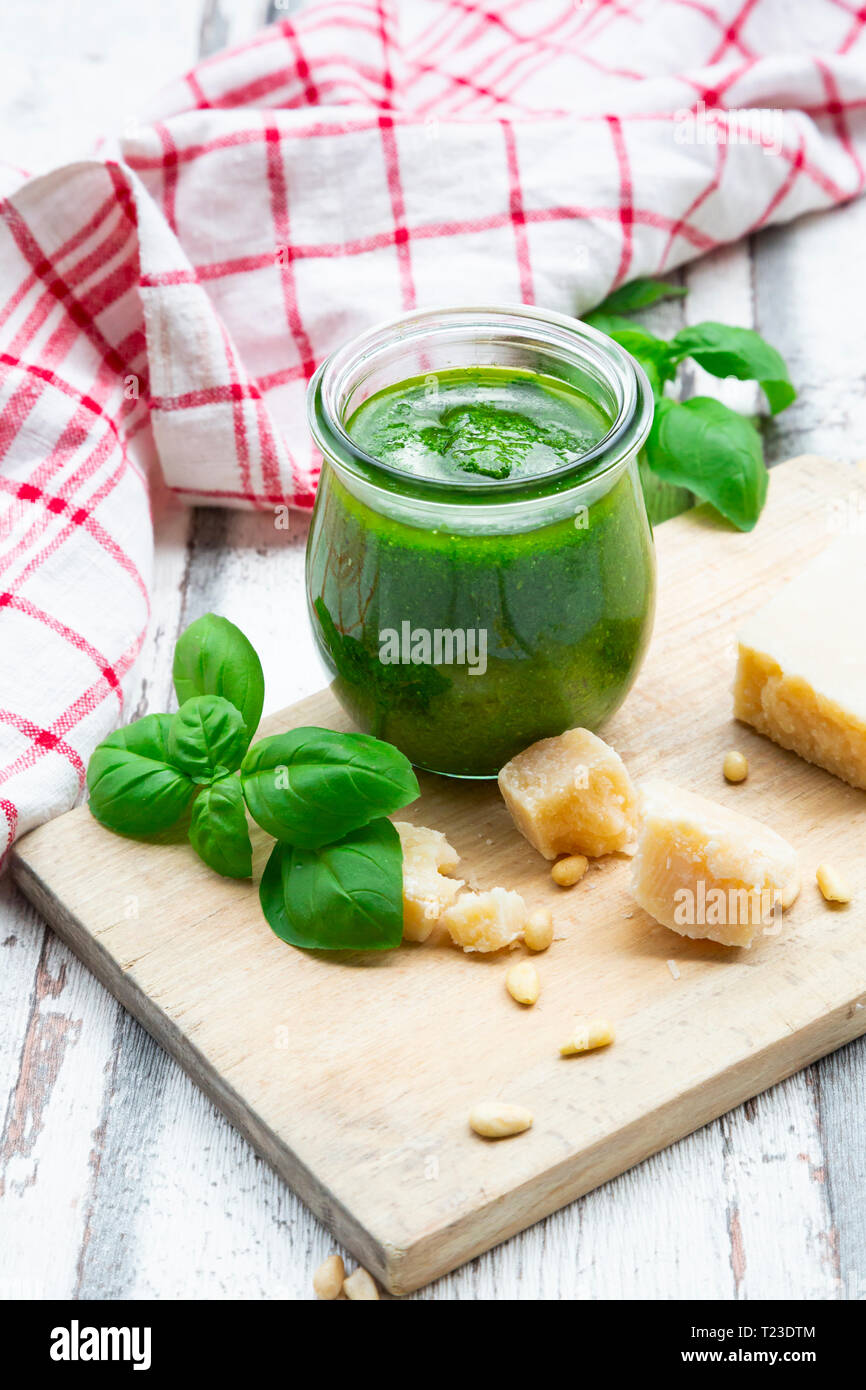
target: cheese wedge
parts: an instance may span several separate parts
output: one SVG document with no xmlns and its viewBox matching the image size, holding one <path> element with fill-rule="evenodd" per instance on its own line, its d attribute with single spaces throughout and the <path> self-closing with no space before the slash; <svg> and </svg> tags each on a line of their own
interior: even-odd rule
<svg viewBox="0 0 866 1390">
<path fill-rule="evenodd" d="M 402 822 L 394 822 L 399 835 L 403 852 L 403 939 L 414 942 L 423 942 L 429 937 L 444 910 L 454 901 L 465 881 L 445 876 L 459 863 L 459 857 L 442 832 Z"/>
<path fill-rule="evenodd" d="M 777 935 L 780 910 L 791 905 L 800 890 L 800 873 L 795 851 L 782 837 L 761 822 L 660 780 L 642 783 L 638 846 L 633 865 L 631 892 L 637 903 L 660 923 L 684 936 L 709 939 L 731 946 L 750 946 L 756 934 Z"/>
<path fill-rule="evenodd" d="M 860 633 L 866 605 L 866 542 L 860 536 L 846 536 L 835 541 L 749 620 L 739 634 L 738 662 L 734 690 L 734 715 L 779 744 L 854 786 L 866 789 L 866 643 Z"/>
<path fill-rule="evenodd" d="M 540 740 L 510 760 L 498 774 L 501 793 L 519 831 L 549 861 L 564 853 L 597 857 L 617 851 L 634 852 L 637 797 L 626 767 L 615 750 L 587 729 L 576 728 L 556 737 Z"/>
<path fill-rule="evenodd" d="M 454 942 L 466 952 L 490 953 L 515 944 L 522 936 L 527 920 L 527 910 L 523 899 L 518 893 L 498 887 L 480 892 L 465 892 L 444 913 L 441 920 Z"/>
</svg>

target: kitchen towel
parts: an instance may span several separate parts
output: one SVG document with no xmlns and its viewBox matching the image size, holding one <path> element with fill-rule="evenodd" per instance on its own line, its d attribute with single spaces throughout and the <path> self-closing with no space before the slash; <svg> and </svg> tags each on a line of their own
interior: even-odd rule
<svg viewBox="0 0 866 1390">
<path fill-rule="evenodd" d="M 460 0 L 339 0 L 306 5 L 241 48 L 206 59 L 88 158 L 35 177 L 0 169 L 0 855 L 21 831 L 70 806 L 83 790 L 88 753 L 119 721 L 150 614 L 152 539 L 147 482 L 158 468 L 166 485 L 191 503 L 310 508 L 318 475 L 303 416 L 305 385 L 324 354 L 368 323 L 420 306 L 521 301 L 578 314 L 631 277 L 664 272 L 722 243 L 861 193 L 866 155 L 866 11 L 850 0 L 512 0 L 496 5 Z"/>
</svg>

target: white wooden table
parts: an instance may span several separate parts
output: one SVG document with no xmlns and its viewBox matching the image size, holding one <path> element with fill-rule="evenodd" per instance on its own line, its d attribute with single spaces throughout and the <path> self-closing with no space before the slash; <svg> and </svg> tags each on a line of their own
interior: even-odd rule
<svg viewBox="0 0 866 1390">
<path fill-rule="evenodd" d="M 307 1298 L 311 1272 L 333 1246 L 327 1233 L 165 1055 L 51 934 L 7 880 L 0 880 L 0 1198 L 0 1297 L 165 1298 Z M 415 1296 L 422 1299 L 582 1298 L 866 1298 L 866 1042 L 859 1042 L 805 1071 Z M 708 317 L 757 326 L 787 356 L 800 399 L 767 431 L 769 461 L 811 451 L 855 461 L 866 455 L 866 279 L 861 272 L 866 200 L 713 255 L 685 272 L 689 299 L 660 306 L 649 321 L 659 332 Z M 16 6 L 0 15 L 0 128 L 5 156 L 30 169 L 65 157 L 131 117 L 157 86 L 207 52 L 252 32 L 266 15 L 266 0 L 156 0 L 134 12 L 121 0 L 29 0 L 25 25 Z M 303 611 L 304 520 L 277 531 L 267 516 L 159 505 L 154 623 L 141 666 L 141 689 L 131 717 L 169 704 L 171 652 L 179 630 L 208 608 L 237 620 L 264 656 L 269 709 L 278 709 L 323 684 Z M 753 387 L 732 383 L 721 392 L 731 404 L 753 405 Z M 695 370 L 687 389 L 719 392 Z"/>
</svg>

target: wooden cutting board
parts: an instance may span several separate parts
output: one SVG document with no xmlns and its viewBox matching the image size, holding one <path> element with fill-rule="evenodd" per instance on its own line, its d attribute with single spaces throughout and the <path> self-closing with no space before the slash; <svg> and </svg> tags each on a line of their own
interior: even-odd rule
<svg viewBox="0 0 866 1390">
<path fill-rule="evenodd" d="M 730 715 L 736 632 L 741 620 L 828 542 L 839 515 L 854 515 L 866 480 L 856 469 L 805 457 L 772 471 L 768 507 L 752 535 L 732 534 L 703 509 L 665 524 L 657 534 L 661 594 L 654 642 L 636 687 L 606 732 L 637 777 L 656 773 L 765 820 L 793 842 L 801 853 L 804 887 L 778 938 L 763 938 L 748 952 L 686 940 L 656 925 L 628 897 L 629 865 L 623 858 L 598 862 L 574 890 L 555 889 L 544 863 L 512 827 L 494 786 L 422 777 L 422 796 L 405 817 L 443 830 L 464 858 L 461 873 L 472 885 L 516 887 L 531 906 L 550 904 L 558 927 L 554 945 L 537 960 L 543 991 L 536 1007 L 525 1011 L 506 994 L 503 975 L 518 953 L 479 958 L 430 942 L 389 953 L 334 957 L 296 952 L 270 934 L 252 887 L 217 878 L 184 846 L 145 846 L 112 836 L 80 807 L 21 839 L 12 858 L 13 876 L 59 934 L 174 1057 L 343 1242 L 394 1294 L 409 1291 L 462 1263 L 866 1030 L 866 796 L 734 723 Z M 534 1111 L 534 1128 L 519 1137 L 488 1143 L 468 1131 L 467 1111 L 484 1097 L 519 1103 Z M 608 1014 L 617 1024 L 617 1042 L 604 1051 L 562 1060 L 557 1051 L 575 1012 Z M 305 723 L 350 727 L 329 693 L 323 692 L 264 722 L 263 733 Z M 814 867 L 824 858 L 844 869 L 856 892 L 849 908 L 829 909 L 814 886 Z M 723 754 L 734 745 L 749 755 L 747 783 L 728 787 L 721 774 Z M 271 844 L 260 831 L 254 838 L 257 879 Z M 854 640 L 862 640 L 862 615 L 852 615 Z"/>
</svg>

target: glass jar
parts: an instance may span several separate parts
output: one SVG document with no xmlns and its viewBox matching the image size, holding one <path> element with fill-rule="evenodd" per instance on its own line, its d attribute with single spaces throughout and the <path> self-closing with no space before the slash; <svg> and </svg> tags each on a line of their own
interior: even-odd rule
<svg viewBox="0 0 866 1390">
<path fill-rule="evenodd" d="M 652 625 L 655 589 L 654 550 L 637 468 L 637 455 L 652 422 L 652 398 L 646 378 L 631 356 L 610 339 L 573 318 L 521 306 L 422 311 L 371 329 L 329 356 L 310 382 L 308 422 L 324 461 L 307 548 L 307 599 L 316 641 L 340 702 L 360 728 L 396 745 L 419 767 L 459 777 L 492 777 L 516 753 L 538 739 L 578 725 L 597 730 L 625 697 L 644 655 Z M 363 402 L 384 389 L 420 376 L 435 385 L 438 373 L 489 366 L 554 379 L 587 397 L 609 426 L 598 444 L 538 477 L 491 479 L 468 473 L 460 480 L 414 476 L 357 448 L 346 426 Z"/>
</svg>

